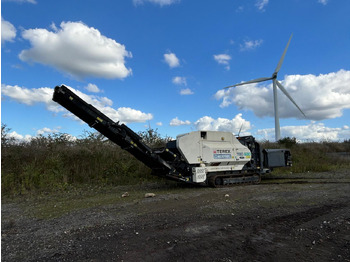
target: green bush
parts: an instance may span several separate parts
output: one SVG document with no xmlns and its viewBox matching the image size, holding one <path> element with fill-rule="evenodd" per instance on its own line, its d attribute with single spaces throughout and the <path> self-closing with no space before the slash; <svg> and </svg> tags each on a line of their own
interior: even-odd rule
<svg viewBox="0 0 350 262">
<path fill-rule="evenodd" d="M 3 195 L 9 195 L 58 190 L 63 190 L 72 186 L 78 186 L 83 184 L 96 185 L 116 185 L 139 184 L 149 181 L 159 181 L 159 179 L 150 175 L 151 170 L 131 155 L 98 133 L 85 132 L 79 139 L 72 139 L 68 134 L 58 133 L 47 136 L 39 136 L 32 139 L 28 142 L 18 142 L 8 136 L 10 130 L 6 125 L 2 125 L 1 142 L 1 186 Z M 343 142 L 297 143 L 295 138 L 285 138 L 276 143 L 265 141 L 261 143 L 263 148 L 290 148 L 294 167 L 277 169 L 273 172 L 318 172 L 350 167 L 350 157 L 339 157 L 338 152 L 350 152 L 350 146 L 349 139 Z M 150 129 L 139 134 L 145 142 L 152 147 L 164 146 L 170 138 L 162 138 L 156 130 Z"/>
<path fill-rule="evenodd" d="M 350 168 L 350 159 L 349 155 L 346 157 L 339 157 L 339 153 L 343 152 L 350 154 L 350 144 L 346 140 L 343 142 L 319 142 L 297 143 L 296 138 L 285 138 L 280 140 L 276 143 L 265 141 L 262 144 L 263 148 L 289 148 L 291 152 L 293 165 L 290 169 L 280 168 L 273 171 L 282 173 L 287 172 L 301 173 L 304 172 L 321 172 L 334 170 L 340 168 Z"/>
<path fill-rule="evenodd" d="M 91 133 L 86 132 L 81 138 L 73 140 L 69 135 L 60 133 L 47 136 L 40 136 L 32 139 L 28 142 L 22 142 L 6 140 L 2 140 L 2 152 L 1 156 L 2 160 L 1 172 L 2 190 L 2 194 L 21 194 L 31 192 L 49 191 L 63 189 L 70 185 L 88 184 L 97 185 L 115 185 L 138 184 L 145 181 L 154 180 L 153 176 L 150 176 L 151 170 L 131 155 L 99 134 Z M 2 132 L 2 136 L 6 136 L 8 132 Z"/>
<path fill-rule="evenodd" d="M 295 137 L 291 138 L 290 137 L 286 137 L 281 139 L 278 141 L 278 144 L 285 146 L 286 148 L 290 148 L 298 143 L 297 142 L 297 141 Z"/>
<path fill-rule="evenodd" d="M 142 139 L 142 141 L 150 147 L 152 148 L 156 148 L 165 147 L 166 143 L 172 139 L 170 137 L 166 137 L 164 138 L 159 134 L 157 129 L 154 129 L 150 128 L 145 131 L 139 132 L 138 134 Z"/>
</svg>

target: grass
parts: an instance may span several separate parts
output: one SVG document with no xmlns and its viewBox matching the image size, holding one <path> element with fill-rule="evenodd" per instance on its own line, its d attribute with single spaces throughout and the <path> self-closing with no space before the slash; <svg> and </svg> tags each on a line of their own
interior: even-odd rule
<svg viewBox="0 0 350 262">
<path fill-rule="evenodd" d="M 36 137 L 27 142 L 19 142 L 8 138 L 9 129 L 4 124 L 2 128 L 1 161 L 1 182 L 2 196 L 19 196 L 24 195 L 28 196 L 50 192 L 66 192 L 75 187 L 86 186 L 103 187 L 127 185 L 141 185 L 149 183 L 164 183 L 160 178 L 151 176 L 151 170 L 131 155 L 97 133 L 86 132 L 78 139 L 72 140 L 69 135 L 60 133 L 47 136 Z M 262 142 L 263 148 L 290 148 L 293 160 L 293 167 L 274 169 L 274 174 L 313 172 L 319 172 L 350 168 L 350 157 L 338 157 L 337 152 L 350 152 L 350 141 L 341 142 L 305 143 L 298 144 L 295 139 L 285 139 L 278 143 Z M 153 130 L 140 134 L 150 146 L 159 146 L 170 138 L 161 139 L 158 133 Z"/>
<path fill-rule="evenodd" d="M 49 219 L 62 216 L 69 213 L 73 211 L 78 211 L 84 209 L 113 204 L 124 202 L 128 203 L 133 201 L 138 198 L 142 198 L 142 192 L 138 191 L 130 191 L 130 197 L 122 198 L 122 192 L 118 190 L 113 192 L 108 186 L 103 187 L 103 193 L 100 187 L 97 191 L 90 188 L 90 192 L 88 186 L 79 188 L 81 190 L 70 191 L 63 194 L 50 194 L 49 198 L 41 197 L 32 199 L 33 209 L 34 213 L 32 215 L 37 218 L 42 219 Z"/>
<path fill-rule="evenodd" d="M 139 184 L 157 179 L 150 175 L 151 170 L 140 162 L 127 152 L 108 141 L 100 139 L 86 139 L 74 141 L 63 140 L 61 136 L 57 138 L 46 138 L 34 139 L 30 142 L 26 143 L 17 143 L 2 145 L 2 164 L 1 168 L 2 174 L 1 180 L 2 184 L 2 194 L 9 195 L 14 195 L 29 194 L 33 192 L 54 191 L 63 190 L 69 186 L 74 185 L 88 184 L 95 185 L 120 185 Z"/>
<path fill-rule="evenodd" d="M 102 186 L 87 184 L 68 186 L 65 190 L 27 194 L 12 196 L 7 196 L 2 199 L 2 204 L 6 204 L 15 203 L 22 207 L 22 211 L 29 217 L 33 217 L 39 219 L 51 219 L 81 210 L 98 207 L 102 207 L 117 204 L 137 204 L 144 199 L 146 193 L 155 193 L 156 197 L 163 196 L 173 196 L 169 198 L 176 198 L 177 194 L 182 194 L 189 191 L 193 192 L 193 187 L 171 181 L 161 179 L 156 182 L 146 182 L 142 184 L 117 186 L 115 185 L 102 185 Z M 130 193 L 128 197 L 121 197 L 126 192 Z M 197 186 L 196 188 L 200 190 Z"/>
<path fill-rule="evenodd" d="M 290 172 L 294 173 L 317 172 L 322 172 L 331 171 L 335 170 L 340 169 L 350 168 L 350 141 L 346 141 L 342 142 L 322 142 L 318 143 L 314 142 L 304 143 L 285 143 L 272 143 L 268 142 L 262 143 L 264 148 L 289 148 L 291 152 L 292 156 L 293 165 L 290 169 L 282 168 L 276 168 L 273 172 L 278 174 Z M 348 154 L 344 157 L 337 154 L 344 153 Z"/>
</svg>

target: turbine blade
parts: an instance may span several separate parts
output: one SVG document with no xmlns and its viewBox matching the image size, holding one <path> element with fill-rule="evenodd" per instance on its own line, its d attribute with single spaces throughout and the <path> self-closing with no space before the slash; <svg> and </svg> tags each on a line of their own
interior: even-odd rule
<svg viewBox="0 0 350 262">
<path fill-rule="evenodd" d="M 285 56 L 290 43 L 293 35 L 293 33 L 292 33 L 287 44 L 283 53 L 274 72 L 274 75 L 276 75 L 279 71 L 283 63 L 284 58 Z"/>
<path fill-rule="evenodd" d="M 280 82 L 276 80 L 276 83 L 277 85 L 280 89 L 290 100 L 299 110 L 304 116 L 306 119 L 306 115 L 304 113 L 292 98 Z"/>
<path fill-rule="evenodd" d="M 225 87 L 224 88 L 224 89 L 232 87 L 244 85 L 253 83 L 257 83 L 273 79 L 272 77 L 263 77 L 265 78 L 260 78 L 252 80 L 245 82 L 240 83 L 233 85 Z"/>
</svg>

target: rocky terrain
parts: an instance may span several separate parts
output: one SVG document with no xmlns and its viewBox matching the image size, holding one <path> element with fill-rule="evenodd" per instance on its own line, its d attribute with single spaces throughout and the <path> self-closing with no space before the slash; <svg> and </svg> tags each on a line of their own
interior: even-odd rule
<svg viewBox="0 0 350 262">
<path fill-rule="evenodd" d="M 73 192 L 61 192 L 54 194 L 2 198 L 2 261 L 227 261 L 350 261 L 350 173 L 346 170 L 335 172 L 297 174 L 263 179 L 261 184 L 223 188 L 190 187 L 185 185 L 149 185 L 77 190 Z M 151 197 L 145 198 L 145 193 L 155 193 Z"/>
</svg>

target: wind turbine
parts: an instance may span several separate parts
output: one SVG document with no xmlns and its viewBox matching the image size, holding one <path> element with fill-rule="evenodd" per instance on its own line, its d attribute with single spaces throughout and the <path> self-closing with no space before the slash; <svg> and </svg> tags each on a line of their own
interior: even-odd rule
<svg viewBox="0 0 350 262">
<path fill-rule="evenodd" d="M 273 91 L 274 103 L 275 125 L 275 137 L 276 141 L 280 140 L 280 127 L 279 120 L 278 105 L 277 86 L 289 99 L 299 110 L 302 114 L 306 117 L 304 113 L 292 98 L 283 86 L 277 79 L 277 77 L 279 70 L 280 70 L 285 56 L 293 35 L 292 33 L 291 35 L 282 55 L 282 56 L 279 61 L 276 68 L 271 77 L 267 77 L 259 78 L 252 80 L 225 87 L 226 88 L 234 87 L 253 83 L 257 83 L 265 81 L 272 80 L 273 82 Z"/>
</svg>

